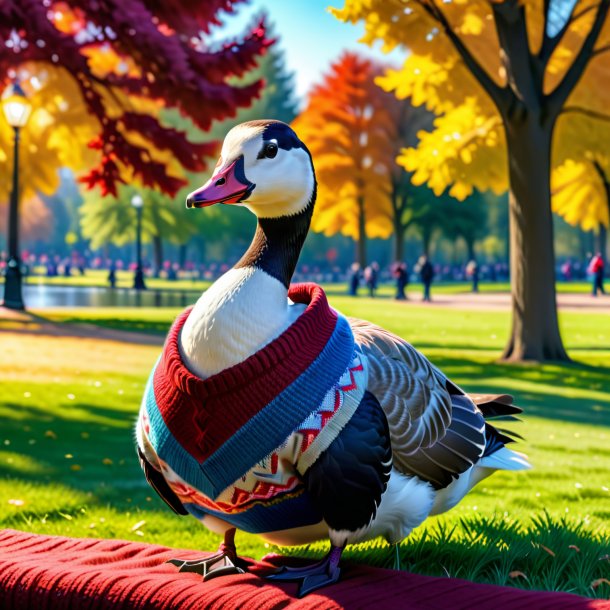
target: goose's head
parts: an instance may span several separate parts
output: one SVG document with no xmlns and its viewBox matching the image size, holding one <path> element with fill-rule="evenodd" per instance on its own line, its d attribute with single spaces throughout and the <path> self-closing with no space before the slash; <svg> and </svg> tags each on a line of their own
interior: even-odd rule
<svg viewBox="0 0 610 610">
<path fill-rule="evenodd" d="M 277 218 L 296 215 L 313 207 L 316 186 L 314 169 L 309 151 L 290 126 L 282 122 L 273 120 L 259 120 L 240 124 L 231 129 L 225 138 L 220 157 L 212 176 L 202 187 L 187 195 L 186 207 L 203 207 L 219 203 L 244 205 L 260 218 Z"/>
</svg>

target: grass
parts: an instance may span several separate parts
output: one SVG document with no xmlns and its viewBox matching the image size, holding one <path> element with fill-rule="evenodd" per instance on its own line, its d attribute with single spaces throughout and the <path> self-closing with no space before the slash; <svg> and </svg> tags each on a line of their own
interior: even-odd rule
<svg viewBox="0 0 610 610">
<path fill-rule="evenodd" d="M 610 546 L 610 329 L 599 314 L 561 313 L 562 332 L 575 363 L 541 367 L 495 364 L 508 331 L 508 315 L 502 312 L 473 312 L 410 306 L 387 300 L 351 299 L 334 295 L 332 304 L 347 314 L 370 319 L 409 339 L 457 383 L 476 392 L 511 391 L 526 410 L 518 431 L 528 439 L 518 448 L 528 454 L 535 468 L 527 473 L 498 473 L 481 483 L 451 512 L 428 521 L 400 546 L 404 568 L 414 571 L 530 588 L 570 591 L 592 597 L 610 597 Z M 148 374 L 160 348 L 44 334 L 44 326 L 0 320 L 2 341 L 0 391 L 0 526 L 51 534 L 135 539 L 187 548 L 214 549 L 219 539 L 194 520 L 173 515 L 147 486 L 133 451 L 133 423 Z M 60 322 L 87 323 L 163 334 L 178 310 L 158 309 L 80 309 L 38 313 Z M 347 559 L 389 566 L 394 554 L 380 541 L 349 548 Z M 254 536 L 239 534 L 239 552 L 259 558 L 271 549 Z M 315 546 L 290 552 L 319 556 L 325 547 Z"/>
</svg>

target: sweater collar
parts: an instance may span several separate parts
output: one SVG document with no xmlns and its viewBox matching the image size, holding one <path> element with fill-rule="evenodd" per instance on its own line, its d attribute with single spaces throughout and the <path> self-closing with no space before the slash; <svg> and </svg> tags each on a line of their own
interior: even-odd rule
<svg viewBox="0 0 610 610">
<path fill-rule="evenodd" d="M 190 371 L 183 362 L 179 349 L 179 338 L 181 330 L 192 309 L 188 308 L 178 317 L 170 329 L 159 365 L 179 389 L 188 395 L 202 399 L 231 391 L 238 385 L 246 384 L 255 377 L 268 371 L 281 362 L 292 361 L 299 373 L 305 370 L 314 358 L 319 354 L 321 342 L 325 344 L 333 333 L 337 322 L 337 314 L 329 305 L 323 289 L 314 283 L 302 283 L 290 286 L 288 296 L 293 302 L 307 304 L 305 311 L 278 337 L 245 360 L 206 379 L 201 379 Z"/>
</svg>

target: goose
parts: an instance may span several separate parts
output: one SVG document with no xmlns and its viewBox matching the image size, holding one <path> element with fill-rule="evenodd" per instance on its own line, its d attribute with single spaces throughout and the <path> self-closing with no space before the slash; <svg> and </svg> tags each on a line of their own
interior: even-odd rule
<svg viewBox="0 0 610 610">
<path fill-rule="evenodd" d="M 310 223 L 316 199 L 316 179 L 311 153 L 290 126 L 274 119 L 243 123 L 228 131 L 212 178 L 187 196 L 186 208 L 200 208 L 217 204 L 246 206 L 258 219 L 253 241 L 238 263 L 210 286 L 195 303 L 175 320 L 148 382 L 136 426 L 137 451 L 148 482 L 176 513 L 194 515 L 209 529 L 225 536 L 218 553 L 201 560 L 171 559 L 180 570 L 201 573 L 205 579 L 245 571 L 246 565 L 235 550 L 235 530 L 257 533 L 275 545 L 296 545 L 330 539 L 330 551 L 323 560 L 301 568 L 279 568 L 269 579 L 297 581 L 299 597 L 340 579 L 340 559 L 344 546 L 380 536 L 395 546 L 430 516 L 449 511 L 479 482 L 497 470 L 530 469 L 526 456 L 506 448 L 516 434 L 495 428 L 488 419 L 515 420 L 520 410 L 509 395 L 466 394 L 407 341 L 370 322 L 346 317 L 329 305 L 322 288 L 314 284 L 290 284 Z"/>
</svg>

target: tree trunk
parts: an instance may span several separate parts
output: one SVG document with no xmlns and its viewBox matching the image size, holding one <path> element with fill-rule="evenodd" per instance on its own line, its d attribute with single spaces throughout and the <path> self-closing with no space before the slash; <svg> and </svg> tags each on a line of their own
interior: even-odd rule
<svg viewBox="0 0 610 610">
<path fill-rule="evenodd" d="M 162 238 L 158 235 L 154 235 L 153 238 L 154 267 L 154 276 L 158 278 L 163 264 L 163 249 Z"/>
<path fill-rule="evenodd" d="M 393 262 L 403 262 L 404 253 L 405 229 L 401 224 L 395 220 L 394 223 L 394 231 L 393 254 Z"/>
<path fill-rule="evenodd" d="M 424 228 L 422 231 L 422 246 L 423 252 L 429 259 L 430 255 L 430 249 L 432 233 L 432 229 Z"/>
<path fill-rule="evenodd" d="M 600 223 L 598 241 L 599 239 L 599 251 L 601 252 L 602 256 L 605 261 L 610 260 L 610 254 L 608 250 L 608 230 L 605 225 Z M 605 173 L 603 176 L 604 187 L 606 195 L 606 203 L 608 210 L 608 217 L 610 222 L 610 182 L 606 178 Z"/>
<path fill-rule="evenodd" d="M 364 198 L 360 196 L 357 201 L 358 205 L 358 228 L 357 251 L 357 259 L 362 270 L 367 266 L 366 244 L 366 221 L 364 203 Z"/>
<path fill-rule="evenodd" d="M 179 251 L 178 255 L 179 261 L 179 265 L 181 269 L 184 269 L 186 261 L 187 250 L 188 246 L 187 244 L 180 244 L 179 247 Z"/>
<path fill-rule="evenodd" d="M 465 238 L 465 240 L 467 248 L 467 256 L 469 261 L 474 260 L 476 260 L 476 257 L 474 244 L 474 240 L 472 239 Z"/>
<path fill-rule="evenodd" d="M 503 355 L 504 360 L 521 361 L 569 360 L 563 345 L 558 325 L 555 284 L 555 266 L 550 186 L 552 121 L 544 122 L 524 111 L 520 116 L 510 117 L 505 124 L 508 148 L 510 189 L 509 202 L 510 226 L 510 252 L 512 311 L 512 329 L 510 338 Z"/>
<path fill-rule="evenodd" d="M 606 227 L 601 223 L 599 227 L 598 238 L 598 250 L 601 254 L 605 261 L 607 258 L 607 231 Z"/>
</svg>

